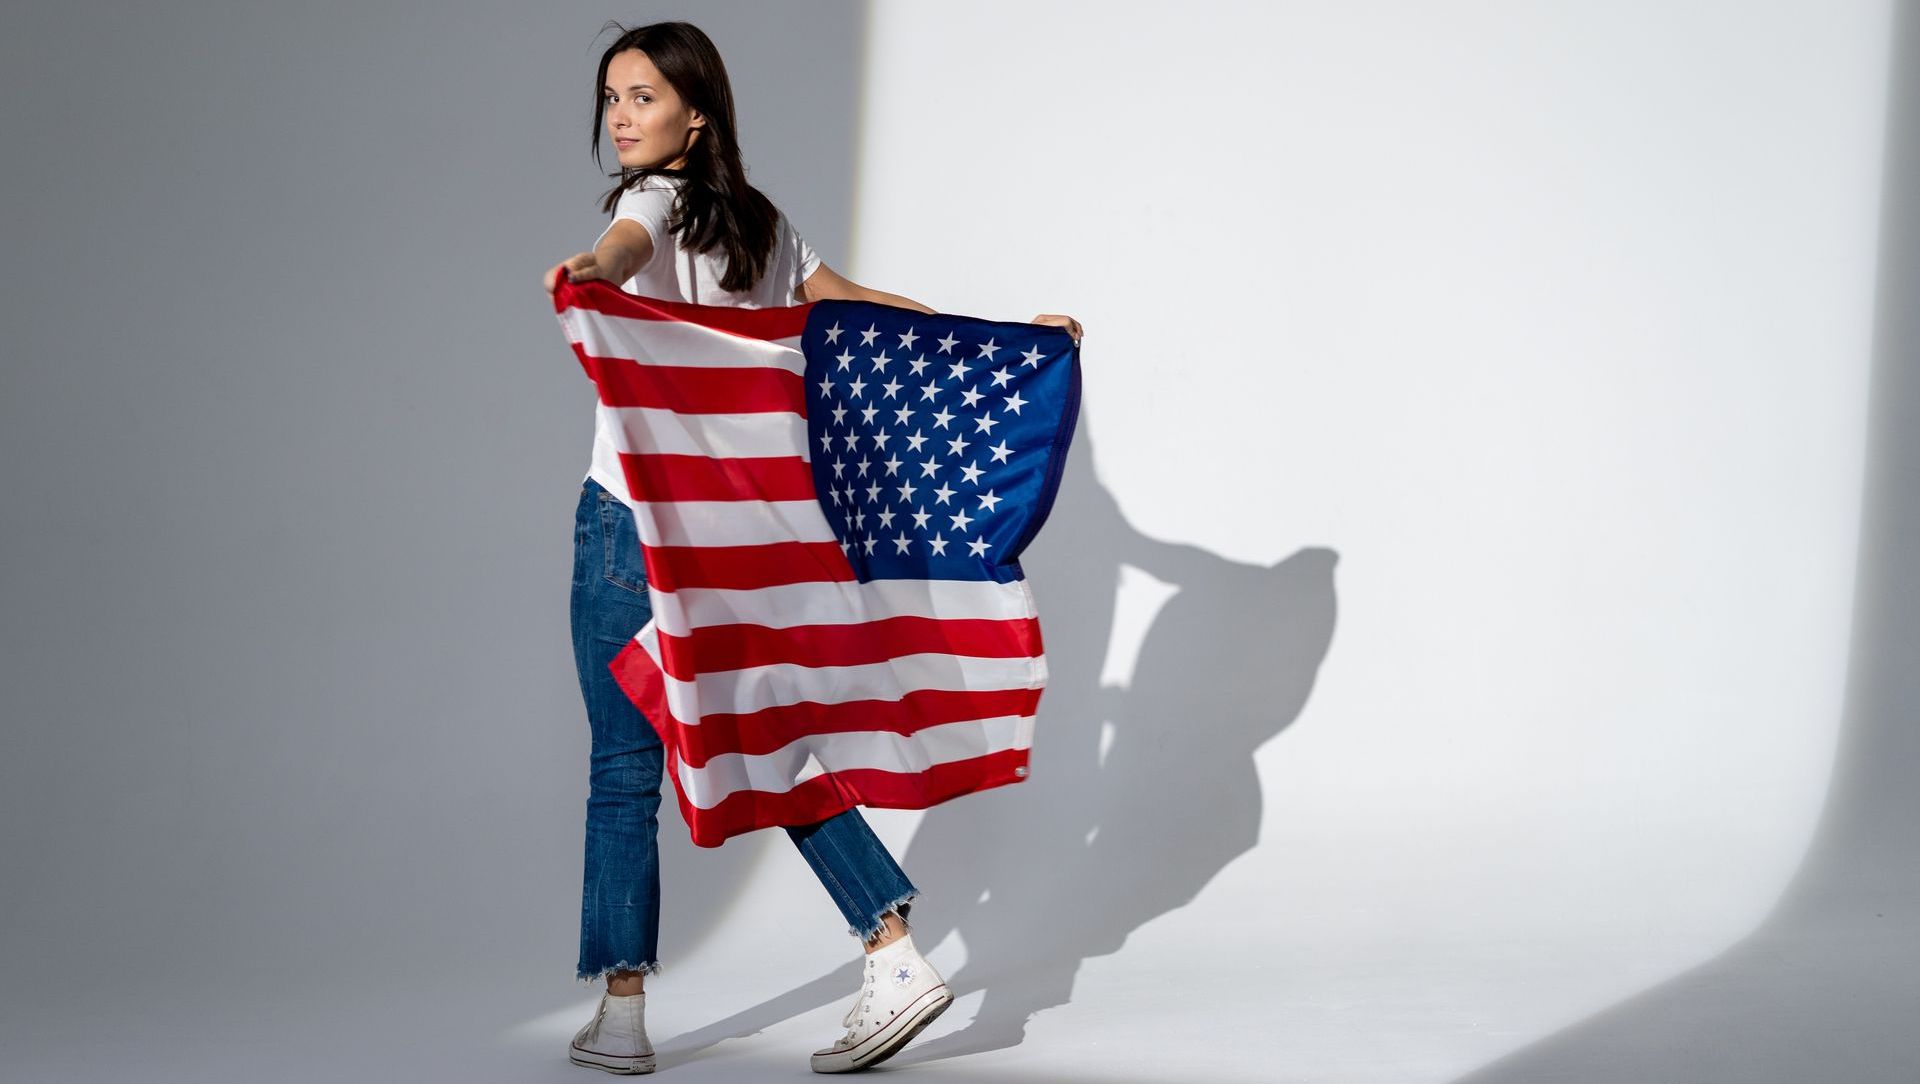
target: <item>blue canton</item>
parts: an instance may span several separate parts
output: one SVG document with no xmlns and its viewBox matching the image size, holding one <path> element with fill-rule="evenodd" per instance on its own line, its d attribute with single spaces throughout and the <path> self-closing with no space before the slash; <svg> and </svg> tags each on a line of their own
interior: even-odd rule
<svg viewBox="0 0 1920 1084">
<path fill-rule="evenodd" d="M 809 455 L 816 492 L 837 539 L 859 579 L 920 578 L 1015 580 L 1021 577 L 1017 557 L 1041 526 L 1055 497 L 1077 414 L 1080 383 L 1077 348 L 1064 329 L 919 312 L 863 302 L 827 301 L 814 304 L 803 335 Z"/>
</svg>

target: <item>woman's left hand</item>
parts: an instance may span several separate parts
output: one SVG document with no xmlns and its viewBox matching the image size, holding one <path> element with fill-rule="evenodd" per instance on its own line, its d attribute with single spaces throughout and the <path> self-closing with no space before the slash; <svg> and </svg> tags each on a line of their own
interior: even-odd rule
<svg viewBox="0 0 1920 1084">
<path fill-rule="evenodd" d="M 1083 330 L 1081 324 L 1070 316 L 1054 314 L 1039 314 L 1030 323 L 1057 326 L 1066 329 L 1077 346 L 1083 335 Z"/>
</svg>

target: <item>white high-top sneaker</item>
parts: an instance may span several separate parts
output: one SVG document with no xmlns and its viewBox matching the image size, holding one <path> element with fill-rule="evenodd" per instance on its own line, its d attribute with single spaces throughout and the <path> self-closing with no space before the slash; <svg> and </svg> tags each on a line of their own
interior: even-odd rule
<svg viewBox="0 0 1920 1084">
<path fill-rule="evenodd" d="M 594 1019 L 580 1029 L 570 1041 L 569 1059 L 575 1064 L 623 1074 L 652 1073 L 655 1067 L 655 1053 L 645 1033 L 644 1020 L 645 992 L 619 997 L 604 992 Z"/>
<path fill-rule="evenodd" d="M 866 956 L 863 986 L 859 996 L 842 1021 L 848 1031 L 829 1048 L 813 1052 L 810 1065 L 815 1072 L 830 1073 L 861 1069 L 879 1063 L 900 1050 L 952 1003 L 953 997 L 941 976 L 916 950 L 909 933 Z"/>
</svg>

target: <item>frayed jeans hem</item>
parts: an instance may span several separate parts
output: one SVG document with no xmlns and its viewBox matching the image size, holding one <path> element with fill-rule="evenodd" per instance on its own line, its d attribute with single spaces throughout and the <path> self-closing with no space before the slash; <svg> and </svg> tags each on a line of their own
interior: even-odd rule
<svg viewBox="0 0 1920 1084">
<path fill-rule="evenodd" d="M 910 909 L 910 902 L 920 894 L 917 889 L 906 893 L 882 907 L 873 919 L 870 926 L 864 930 L 849 925 L 847 932 L 861 941 L 863 945 L 885 930 L 884 916 L 890 912 L 895 913 L 900 919 L 903 927 L 908 927 L 907 913 Z"/>
<path fill-rule="evenodd" d="M 658 960 L 635 964 L 624 960 L 591 973 L 577 970 L 576 983 L 591 983 L 596 982 L 617 972 L 632 971 L 644 974 L 658 974 L 662 968 Z"/>
</svg>

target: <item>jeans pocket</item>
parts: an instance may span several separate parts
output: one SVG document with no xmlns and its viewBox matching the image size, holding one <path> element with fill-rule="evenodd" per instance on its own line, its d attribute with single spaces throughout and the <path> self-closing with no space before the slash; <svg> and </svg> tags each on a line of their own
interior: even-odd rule
<svg viewBox="0 0 1920 1084">
<path fill-rule="evenodd" d="M 599 502 L 604 558 L 604 578 L 611 584 L 643 595 L 648 590 L 643 555 L 632 510 L 611 493 L 602 493 Z"/>
</svg>

